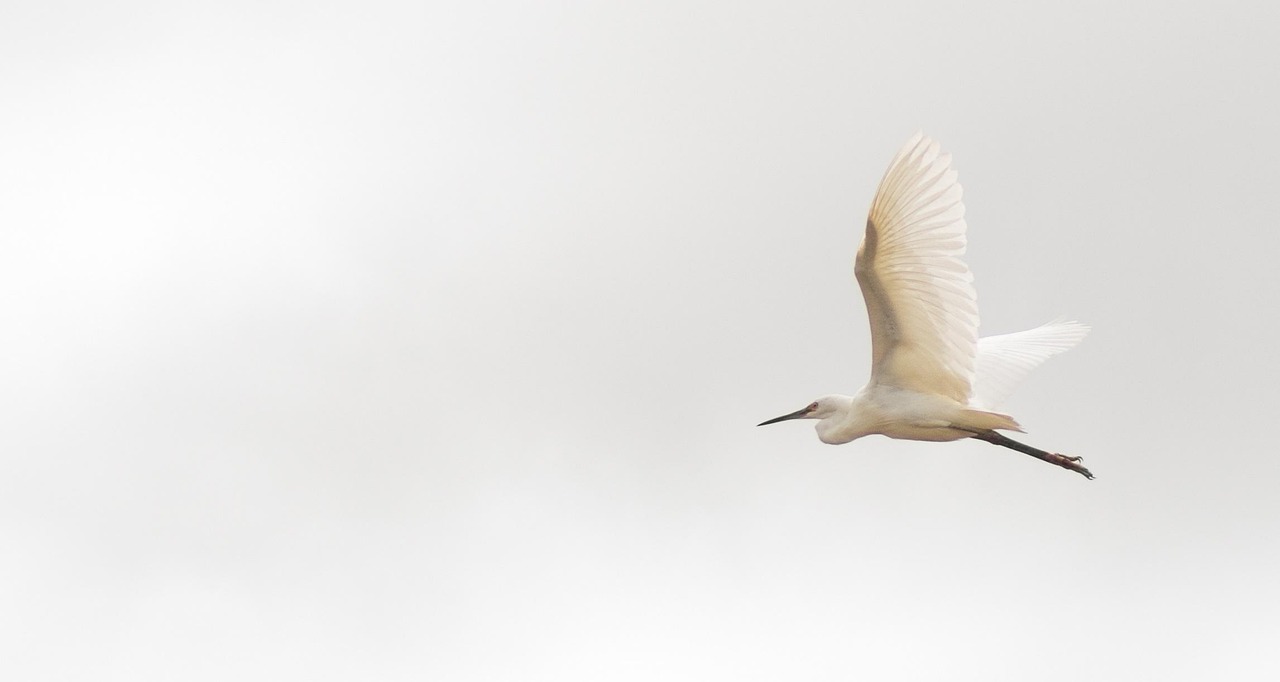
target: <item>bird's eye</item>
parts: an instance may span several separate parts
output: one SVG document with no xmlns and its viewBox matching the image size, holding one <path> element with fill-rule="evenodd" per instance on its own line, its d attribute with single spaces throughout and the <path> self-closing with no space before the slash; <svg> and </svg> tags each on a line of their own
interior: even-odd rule
<svg viewBox="0 0 1280 682">
<path fill-rule="evenodd" d="M 808 411 L 812 411 L 816 410 L 818 406 L 818 402 L 812 402 L 807 408 Z"/>
</svg>

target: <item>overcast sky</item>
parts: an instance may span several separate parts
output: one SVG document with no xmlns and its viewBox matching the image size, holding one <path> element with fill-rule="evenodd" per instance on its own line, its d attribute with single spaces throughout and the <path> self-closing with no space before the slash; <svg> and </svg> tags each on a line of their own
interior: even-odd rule
<svg viewBox="0 0 1280 682">
<path fill-rule="evenodd" d="M 1274 3 L 786 2 L 592 3 L 8 3 L 0 12 L 0 458 L 0 677 L 9 680 L 894 680 L 1273 679 L 1280 675 L 1280 450 L 1275 443 L 1280 319 L 1280 53 Z M 986 334 L 1017 331 L 1064 314 L 1095 326 L 1083 346 L 1044 365 L 1006 405 L 1037 447 L 1085 456 L 1096 482 L 985 442 L 913 443 L 871 437 L 837 448 L 819 443 L 808 421 L 754 428 L 827 392 L 854 393 L 866 379 L 870 335 L 851 264 L 874 187 L 898 147 L 919 128 L 941 140 L 965 185 L 970 251 Z"/>
</svg>

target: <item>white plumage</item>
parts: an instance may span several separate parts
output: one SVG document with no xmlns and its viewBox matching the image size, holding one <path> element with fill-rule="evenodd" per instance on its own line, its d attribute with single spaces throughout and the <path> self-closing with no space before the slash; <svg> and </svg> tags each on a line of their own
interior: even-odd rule
<svg viewBox="0 0 1280 682">
<path fill-rule="evenodd" d="M 1075 347 L 1087 334 L 1090 329 L 1087 325 L 1072 321 L 1054 321 L 1029 330 L 981 338 L 977 341 L 976 373 L 969 405 L 983 409 L 993 409 L 999 406 L 1030 373 L 1035 368 L 1051 357 Z"/>
<path fill-rule="evenodd" d="M 800 418 L 818 419 L 817 430 L 822 441 L 838 445 L 873 433 L 911 440 L 946 441 L 975 437 L 1011 448 L 1092 477 L 1076 458 L 1038 450 L 1004 437 L 997 430 L 1022 430 L 1011 417 L 991 411 L 1041 362 L 1078 344 L 1089 328 L 1077 322 L 1057 321 L 1030 330 L 978 339 L 979 316 L 973 278 L 962 257 L 967 246 L 962 191 L 948 154 L 942 153 L 938 143 L 918 132 L 895 156 L 881 182 L 869 212 L 864 239 L 858 251 L 854 270 L 865 300 L 871 329 L 872 365 L 869 383 L 854 396 L 826 395 L 801 410 L 760 424 Z"/>
<path fill-rule="evenodd" d="M 977 302 L 971 274 L 962 258 L 966 244 L 962 190 L 950 165 L 950 155 L 940 153 L 938 143 L 917 133 L 890 164 L 872 204 L 864 237 L 854 268 L 867 306 L 872 335 L 873 357 L 871 384 L 880 383 L 942 395 L 962 403 L 968 398 L 973 375 L 978 322 Z"/>
</svg>

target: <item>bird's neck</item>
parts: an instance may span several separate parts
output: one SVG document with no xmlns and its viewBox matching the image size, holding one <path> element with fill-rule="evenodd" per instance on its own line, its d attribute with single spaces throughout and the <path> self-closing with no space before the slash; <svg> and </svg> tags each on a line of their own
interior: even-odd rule
<svg viewBox="0 0 1280 682">
<path fill-rule="evenodd" d="M 836 444 L 847 443 L 870 432 L 864 430 L 860 417 L 862 412 L 859 408 L 858 399 L 850 396 L 837 395 L 831 397 L 837 399 L 839 406 L 838 411 L 821 419 L 815 427 L 821 441 L 830 444 Z"/>
</svg>

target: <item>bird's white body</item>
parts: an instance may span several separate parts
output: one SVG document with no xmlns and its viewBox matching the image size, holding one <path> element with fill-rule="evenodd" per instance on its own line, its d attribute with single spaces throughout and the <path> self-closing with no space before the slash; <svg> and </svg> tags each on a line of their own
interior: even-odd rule
<svg viewBox="0 0 1280 682">
<path fill-rule="evenodd" d="M 854 396 L 828 395 L 793 413 L 763 423 L 801 418 L 816 419 L 818 436 L 824 443 L 842 444 L 870 434 L 920 441 L 949 441 L 977 437 L 1025 452 L 1091 476 L 1071 458 L 1038 451 L 995 434 L 997 430 L 1022 431 L 1014 418 L 992 411 L 1030 371 L 1050 357 L 1073 347 L 1087 334 L 1087 325 L 1059 320 L 1027 331 L 978 339 L 978 306 L 970 272 L 962 259 L 967 244 L 962 191 L 947 154 L 941 154 L 938 143 L 918 133 L 899 151 L 882 180 L 869 213 L 865 234 L 854 268 L 867 307 L 872 339 L 872 374 L 866 386 Z"/>
<path fill-rule="evenodd" d="M 944 397 L 888 386 L 869 385 L 854 396 L 827 396 L 837 404 L 843 403 L 843 409 L 818 422 L 816 427 L 820 440 L 829 444 L 843 444 L 864 436 L 877 434 L 899 439 L 930 441 L 950 441 L 973 436 L 971 431 L 958 430 L 952 425 L 964 419 L 965 408 Z"/>
<path fill-rule="evenodd" d="M 1022 431 L 1015 421 L 1006 415 L 990 412 L 1029 372 L 1048 358 L 1077 344 L 1088 332 L 1087 326 L 1074 322 L 1052 322 L 1043 326 L 1017 333 L 978 339 L 974 391 L 964 405 L 946 396 L 897 387 L 889 384 L 870 382 L 854 396 L 831 395 L 818 400 L 820 407 L 827 403 L 837 407 L 815 425 L 820 439 L 827 444 L 843 444 L 864 436 L 876 434 L 898 439 L 929 441 L 949 441 L 972 437 L 976 431 L 995 429 Z"/>
</svg>

